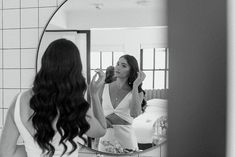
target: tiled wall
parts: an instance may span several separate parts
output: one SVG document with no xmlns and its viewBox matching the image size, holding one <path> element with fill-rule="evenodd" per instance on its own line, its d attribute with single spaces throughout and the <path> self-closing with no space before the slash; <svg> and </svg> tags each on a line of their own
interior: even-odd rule
<svg viewBox="0 0 235 157">
<path fill-rule="evenodd" d="M 51 15 L 56 9 L 61 2 L 62 1 L 56 0 L 0 0 L 0 104 L 0 133 L 4 124 L 6 114 L 11 102 L 16 94 L 21 91 L 30 88 L 32 83 L 33 78 L 35 74 L 36 52 L 40 36 L 45 25 Z"/>
<path fill-rule="evenodd" d="M 4 124 L 6 114 L 10 104 L 16 94 L 21 91 L 30 88 L 36 71 L 35 67 L 36 59 L 36 54 L 38 43 L 44 27 L 52 14 L 57 8 L 64 0 L 0 0 L 0 134 L 1 136 L 1 131 Z M 89 157 L 97 155 L 93 152 L 85 150 L 81 152 L 83 157 Z M 137 155 L 135 156 L 147 157 L 160 151 L 156 149 L 146 154 Z"/>
</svg>

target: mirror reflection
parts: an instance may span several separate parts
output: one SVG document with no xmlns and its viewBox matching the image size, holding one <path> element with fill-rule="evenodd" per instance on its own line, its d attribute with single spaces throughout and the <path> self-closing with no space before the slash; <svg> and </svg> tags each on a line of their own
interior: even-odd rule
<svg viewBox="0 0 235 157">
<path fill-rule="evenodd" d="M 87 137 L 88 141 L 86 146 L 102 152 L 123 154 L 146 150 L 151 147 L 156 146 L 166 141 L 167 129 L 168 125 L 167 120 L 167 99 L 169 63 L 169 57 L 167 45 L 166 3 L 164 0 L 132 0 L 128 1 L 112 0 L 107 1 L 101 0 L 68 0 L 54 14 L 46 27 L 39 46 L 37 62 L 37 70 L 41 68 L 40 61 L 43 53 L 50 42 L 59 38 L 65 38 L 74 42 L 79 49 L 81 56 L 83 67 L 83 72 L 89 85 L 93 76 L 97 73 L 104 75 L 110 75 L 111 79 L 107 79 L 100 93 L 102 100 L 102 105 L 107 121 L 108 128 L 105 136 L 97 139 Z M 92 98 L 87 94 L 88 102 Z M 133 77 L 130 82 L 129 77 Z M 110 73 L 108 69 L 112 69 Z"/>
</svg>

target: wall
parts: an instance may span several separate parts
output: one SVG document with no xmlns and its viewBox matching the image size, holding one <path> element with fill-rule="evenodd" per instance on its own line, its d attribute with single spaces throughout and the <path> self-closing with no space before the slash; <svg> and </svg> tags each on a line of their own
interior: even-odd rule
<svg viewBox="0 0 235 157">
<path fill-rule="evenodd" d="M 14 96 L 19 92 L 27 89 L 31 87 L 32 83 L 35 73 L 36 53 L 39 40 L 45 25 L 52 14 L 63 0 L 0 0 L 0 67 L 0 130 L 0 134 L 4 124 L 5 118 L 8 108 L 12 101 Z M 163 155 L 160 149 L 154 149 L 145 154 L 137 155 L 133 156 L 143 156 L 147 157 L 157 153 L 159 156 Z M 95 152 L 84 150 L 81 156 L 85 157 L 96 156 Z"/>
<path fill-rule="evenodd" d="M 169 50 L 170 66 L 168 110 L 169 129 L 168 140 L 168 157 L 226 157 L 226 129 L 227 85 L 227 26 L 226 1 L 216 0 L 181 0 L 175 1 L 173 0 L 168 3 Z"/>
<path fill-rule="evenodd" d="M 115 11 L 112 10 L 112 12 L 107 11 L 99 12 L 99 10 L 96 11 L 98 12 L 86 12 L 84 11 L 80 13 L 71 11 L 72 12 L 69 12 L 67 16 L 68 20 L 68 24 L 69 26 L 73 26 L 72 28 L 86 29 L 89 28 L 101 28 L 124 27 L 153 26 L 166 26 L 166 19 L 167 19 L 163 14 L 161 9 L 157 10 L 153 10 L 149 9 L 151 10 L 142 10 L 137 12 L 133 10 Z M 80 24 L 78 23 L 82 23 L 82 25 Z M 145 15 L 147 14 L 148 16 Z"/>
<path fill-rule="evenodd" d="M 130 53 L 137 58 L 138 62 L 140 58 L 139 52 L 141 47 L 142 48 L 163 48 L 168 46 L 167 43 L 167 26 L 160 26 L 158 27 L 148 27 L 145 29 L 138 28 L 116 29 L 95 29 L 91 31 L 91 51 L 119 51 L 127 53 Z"/>
<path fill-rule="evenodd" d="M 35 74 L 36 52 L 40 36 L 45 25 L 49 17 L 52 13 L 57 7 L 61 1 L 53 0 L 48 1 L 30 0 L 0 0 L 0 20 L 1 18 L 0 27 L 0 104 L 1 102 L 0 111 L 0 129 L 4 124 L 5 118 L 8 108 L 12 101 L 14 96 L 20 91 L 30 88 L 32 83 L 32 80 Z"/>
</svg>

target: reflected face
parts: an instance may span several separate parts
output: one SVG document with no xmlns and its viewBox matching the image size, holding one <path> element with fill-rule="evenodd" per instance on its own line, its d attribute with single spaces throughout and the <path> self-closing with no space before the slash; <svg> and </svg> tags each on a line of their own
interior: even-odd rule
<svg viewBox="0 0 235 157">
<path fill-rule="evenodd" d="M 115 77 L 120 78 L 127 78 L 129 77 L 130 69 L 130 65 L 127 63 L 126 58 L 125 60 L 122 56 L 118 61 L 115 67 Z"/>
</svg>

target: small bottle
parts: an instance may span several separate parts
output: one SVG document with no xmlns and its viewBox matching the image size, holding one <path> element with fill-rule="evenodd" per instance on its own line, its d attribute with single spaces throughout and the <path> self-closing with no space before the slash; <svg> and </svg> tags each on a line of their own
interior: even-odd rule
<svg viewBox="0 0 235 157">
<path fill-rule="evenodd" d="M 167 126 L 168 128 L 167 117 L 165 116 L 163 116 L 159 118 L 154 122 L 153 127 L 153 138 L 152 143 L 153 145 L 157 145 L 161 143 L 164 139 L 165 141 L 167 137 Z"/>
</svg>

